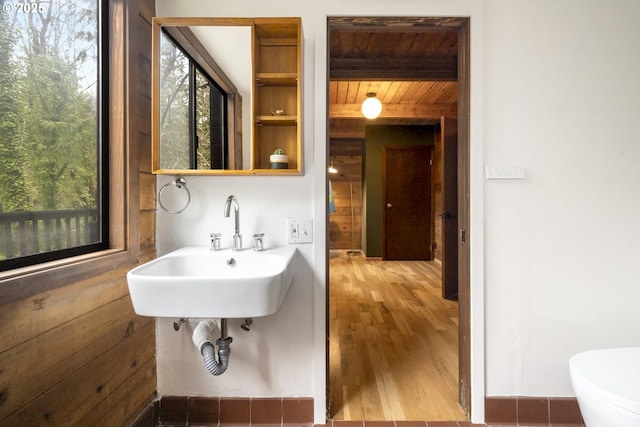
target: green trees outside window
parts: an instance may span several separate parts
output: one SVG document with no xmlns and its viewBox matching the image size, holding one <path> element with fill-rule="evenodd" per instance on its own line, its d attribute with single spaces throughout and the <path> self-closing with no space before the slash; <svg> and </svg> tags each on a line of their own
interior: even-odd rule
<svg viewBox="0 0 640 427">
<path fill-rule="evenodd" d="M 226 105 L 227 95 L 214 81 L 209 75 L 202 71 L 198 64 L 177 45 L 164 31 L 161 35 L 160 100 L 160 166 L 164 169 L 228 169 L 226 114 Z"/>
<path fill-rule="evenodd" d="M 67 256 L 65 250 L 84 247 L 90 250 L 105 239 L 101 212 L 104 207 L 102 178 L 103 140 L 102 99 L 102 73 L 100 17 L 101 2 L 96 0 L 55 0 L 39 2 L 0 1 L 0 270 L 22 264 L 6 261 L 28 257 L 30 263 L 39 261 L 38 255 L 49 253 L 44 259 Z"/>
</svg>

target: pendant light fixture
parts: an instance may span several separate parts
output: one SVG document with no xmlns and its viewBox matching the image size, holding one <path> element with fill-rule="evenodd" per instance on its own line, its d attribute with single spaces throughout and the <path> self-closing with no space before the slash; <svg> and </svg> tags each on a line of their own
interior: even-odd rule
<svg viewBox="0 0 640 427">
<path fill-rule="evenodd" d="M 335 161 L 331 160 L 330 165 L 328 169 L 328 172 L 332 174 L 336 174 L 338 171 L 336 167 L 334 166 L 334 162 Z"/>
<path fill-rule="evenodd" d="M 365 117 L 369 119 L 373 119 L 377 118 L 380 114 L 382 110 L 382 104 L 380 100 L 376 98 L 376 93 L 372 92 L 367 93 L 367 97 L 362 104 L 362 112 Z"/>
</svg>

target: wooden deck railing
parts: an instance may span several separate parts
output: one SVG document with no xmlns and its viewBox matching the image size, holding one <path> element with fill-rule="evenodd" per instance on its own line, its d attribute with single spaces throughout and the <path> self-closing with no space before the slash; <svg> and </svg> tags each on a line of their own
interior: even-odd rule
<svg viewBox="0 0 640 427">
<path fill-rule="evenodd" d="M 97 209 L 82 209 L 80 210 L 66 210 L 31 212 L 0 213 L 0 260 L 30 255 L 75 247 L 95 243 L 98 239 Z"/>
</svg>

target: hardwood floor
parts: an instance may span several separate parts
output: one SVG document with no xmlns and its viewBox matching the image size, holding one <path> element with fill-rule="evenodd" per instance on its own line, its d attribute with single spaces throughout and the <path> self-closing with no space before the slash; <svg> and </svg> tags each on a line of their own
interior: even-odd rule
<svg viewBox="0 0 640 427">
<path fill-rule="evenodd" d="M 329 392 L 330 420 L 398 421 L 407 420 L 466 420 L 465 415 L 457 404 L 458 384 L 458 303 L 441 298 L 441 279 L 440 264 L 429 261 L 392 261 L 368 260 L 362 255 L 350 256 L 344 251 L 330 251 L 330 297 Z"/>
</svg>

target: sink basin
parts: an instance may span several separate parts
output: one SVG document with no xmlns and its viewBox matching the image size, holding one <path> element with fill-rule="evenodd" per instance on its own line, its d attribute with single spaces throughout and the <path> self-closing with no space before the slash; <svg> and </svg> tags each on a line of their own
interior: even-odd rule
<svg viewBox="0 0 640 427">
<path fill-rule="evenodd" d="M 238 251 L 227 250 L 212 251 L 207 247 L 184 247 L 141 265 L 128 272 L 127 281 L 135 312 L 139 315 L 157 317 L 224 318 L 242 318 L 266 316 L 275 313 L 281 306 L 294 276 L 296 247 L 283 246 L 257 252 L 252 250 Z"/>
</svg>

